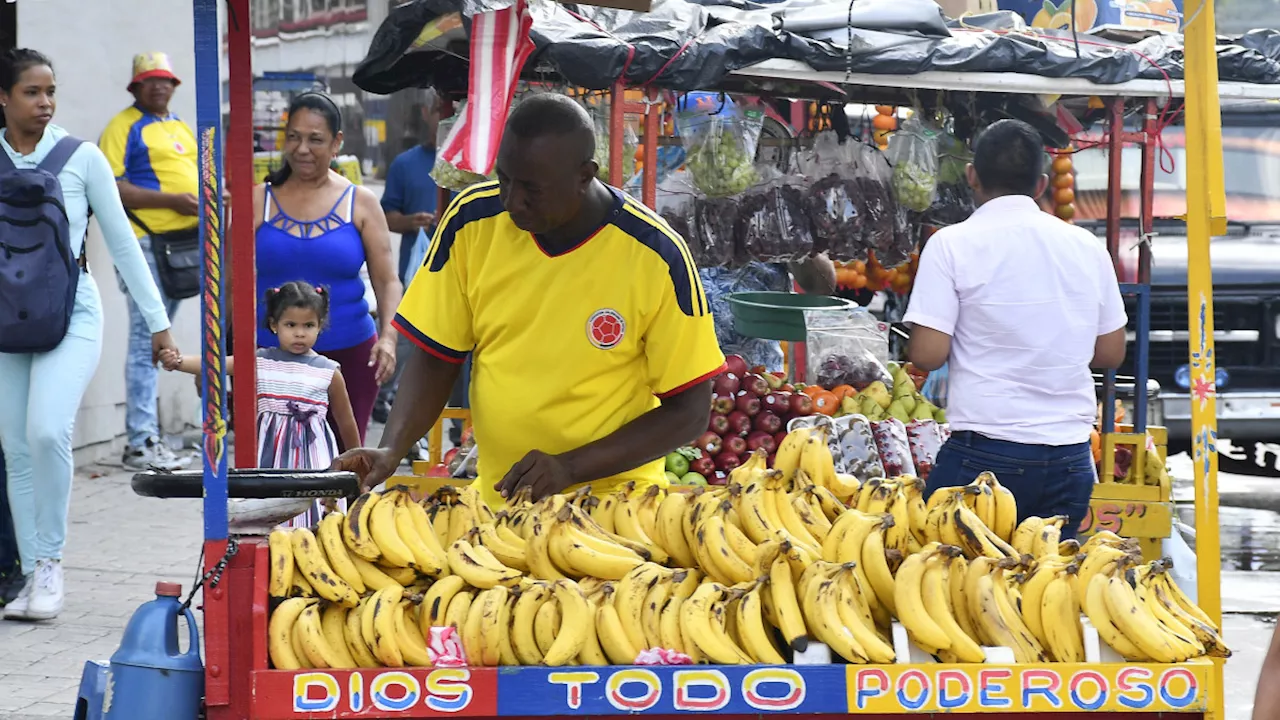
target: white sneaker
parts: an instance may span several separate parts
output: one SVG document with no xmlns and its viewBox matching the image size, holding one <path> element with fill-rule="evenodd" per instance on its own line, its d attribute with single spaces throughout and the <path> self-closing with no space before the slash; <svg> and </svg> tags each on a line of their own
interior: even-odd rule
<svg viewBox="0 0 1280 720">
<path fill-rule="evenodd" d="M 191 464 L 193 458 L 177 456 L 167 445 L 156 438 L 149 438 L 142 447 L 131 446 L 125 449 L 122 463 L 127 470 L 150 470 L 173 471 L 184 469 Z"/>
<path fill-rule="evenodd" d="M 7 620 L 26 620 L 31 619 L 29 615 L 29 604 L 34 585 L 34 574 L 26 575 L 26 582 L 18 596 L 4 607 L 4 618 Z"/>
<path fill-rule="evenodd" d="M 50 620 L 56 618 L 63 608 L 64 594 L 63 570 L 60 560 L 49 559 L 38 561 L 26 614 L 27 619 L 36 620 Z"/>
</svg>

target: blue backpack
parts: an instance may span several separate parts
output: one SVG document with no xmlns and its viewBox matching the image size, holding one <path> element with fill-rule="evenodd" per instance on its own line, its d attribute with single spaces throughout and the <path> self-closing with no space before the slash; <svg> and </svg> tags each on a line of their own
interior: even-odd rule
<svg viewBox="0 0 1280 720">
<path fill-rule="evenodd" d="M 0 150 L 0 353 L 36 353 L 51 351 L 60 344 L 69 327 L 84 259 L 83 245 L 79 258 L 72 254 L 68 217 L 58 174 L 81 144 L 81 140 L 69 136 L 61 139 L 35 169 L 17 169 L 6 151 Z"/>
</svg>

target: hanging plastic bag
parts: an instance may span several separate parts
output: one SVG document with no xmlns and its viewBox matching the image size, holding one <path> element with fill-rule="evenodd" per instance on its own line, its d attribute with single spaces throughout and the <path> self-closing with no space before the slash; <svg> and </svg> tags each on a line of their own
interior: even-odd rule
<svg viewBox="0 0 1280 720">
<path fill-rule="evenodd" d="M 966 220 L 975 209 L 971 190 L 966 177 L 966 167 L 972 158 L 972 154 L 963 142 L 950 132 L 946 132 L 940 138 L 939 143 L 937 197 L 925 216 L 930 222 L 941 225 L 955 224 Z"/>
<path fill-rule="evenodd" d="M 597 176 L 602 182 L 610 183 L 610 151 L 611 123 L 609 103 L 603 100 L 597 103 L 588 104 L 587 108 L 592 117 L 595 130 L 595 150 L 593 158 L 598 166 Z M 625 185 L 636 173 L 636 154 L 639 144 L 639 138 L 630 124 L 624 120 L 623 127 L 623 143 L 622 174 L 618 184 Z"/>
<path fill-rule="evenodd" d="M 813 229 L 814 252 L 827 252 L 832 259 L 843 260 L 866 259 L 868 250 L 862 240 L 862 229 L 866 216 L 864 201 L 857 187 L 855 170 L 858 143 L 849 141 L 842 145 L 833 131 L 823 131 L 817 136 L 812 149 L 799 160 L 802 172 L 811 180 L 804 194 L 805 207 Z"/>
<path fill-rule="evenodd" d="M 722 198 L 698 197 L 693 200 L 693 226 L 690 228 L 693 240 L 690 244 L 690 251 L 694 255 L 695 263 L 700 267 L 721 267 L 734 265 L 738 255 L 735 244 L 735 227 L 738 215 L 739 201 L 735 198 Z"/>
<path fill-rule="evenodd" d="M 694 205 L 695 195 L 688 183 L 686 170 L 680 169 L 667 175 L 656 188 L 655 209 L 676 234 L 685 240 L 696 263 L 700 264 L 700 251 L 695 247 L 697 240 L 694 231 Z"/>
<path fill-rule="evenodd" d="M 700 107 L 678 111 L 676 118 L 677 128 L 687 155 L 686 161 L 694 186 L 708 197 L 717 198 L 732 196 L 744 192 L 760 181 L 754 164 L 759 138 L 763 124 L 763 113 L 755 109 L 743 109 L 735 105 L 713 114 Z"/>
<path fill-rule="evenodd" d="M 939 131 L 931 124 L 921 119 L 918 112 L 903 122 L 900 128 L 891 135 L 888 152 L 893 168 L 893 189 L 898 203 L 910 210 L 922 213 L 928 210 L 936 198 L 938 179 L 938 141 Z"/>
<path fill-rule="evenodd" d="M 864 216 L 861 226 L 861 243 L 867 249 L 875 252 L 882 265 L 892 267 L 884 261 L 883 256 L 895 246 L 898 207 L 891 190 L 891 168 L 886 157 L 876 148 L 860 142 L 856 147 L 852 191 L 860 200 Z"/>
<path fill-rule="evenodd" d="M 445 154 L 437 151 L 435 162 L 430 174 L 437 185 L 455 192 L 460 192 L 477 183 L 486 181 L 486 177 L 456 167 L 445 159 Z M 437 133 L 437 148 L 444 146 L 466 104 L 465 101 L 459 105 L 458 111 L 455 116 L 440 121 Z"/>
<path fill-rule="evenodd" d="M 803 180 L 796 177 L 783 177 L 770 167 L 763 167 L 757 172 L 764 178 L 774 176 L 765 183 L 741 195 L 735 235 L 742 252 L 742 262 L 785 262 L 813 254 L 814 242 L 808 215 L 804 210 L 801 192 L 795 185 Z"/>
</svg>

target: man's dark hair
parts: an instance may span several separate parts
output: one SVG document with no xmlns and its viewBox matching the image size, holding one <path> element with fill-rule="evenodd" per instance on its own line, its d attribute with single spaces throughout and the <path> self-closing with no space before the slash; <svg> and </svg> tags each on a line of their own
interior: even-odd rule
<svg viewBox="0 0 1280 720">
<path fill-rule="evenodd" d="M 535 94 L 520 101 L 511 112 L 506 123 L 505 132 L 521 139 L 532 139 L 550 136 L 571 136 L 579 143 L 583 153 L 581 161 L 592 159 L 595 152 L 595 129 L 591 116 L 579 102 L 567 96 L 549 92 Z"/>
<path fill-rule="evenodd" d="M 980 134 L 975 143 L 973 165 L 984 190 L 992 194 L 1003 194 L 1026 195 L 1034 198 L 1037 184 L 1044 171 L 1045 154 L 1041 137 L 1035 129 L 1025 122 L 1005 118 L 992 124 Z"/>
</svg>

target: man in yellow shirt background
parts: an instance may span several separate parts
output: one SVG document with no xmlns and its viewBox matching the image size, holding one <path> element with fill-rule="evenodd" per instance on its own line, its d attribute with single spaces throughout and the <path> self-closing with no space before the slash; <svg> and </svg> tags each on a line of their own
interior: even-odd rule
<svg viewBox="0 0 1280 720">
<path fill-rule="evenodd" d="M 101 135 L 100 146 L 114 170 L 123 203 L 134 221 L 134 229 L 172 320 L 180 301 L 166 296 L 159 281 L 150 235 L 193 230 L 198 222 L 198 159 L 196 138 L 191 128 L 169 110 L 169 103 L 179 82 L 166 53 L 150 52 L 134 56 L 132 80 L 127 88 L 135 102 L 112 119 Z M 151 356 L 151 335 L 136 305 L 126 292 L 130 329 L 125 369 L 127 446 L 122 460 L 126 469 L 180 469 L 190 464 L 190 458 L 179 458 L 161 441 L 157 413 L 157 371 Z"/>
<path fill-rule="evenodd" d="M 547 94 L 528 98 L 511 112 L 498 150 L 497 180 L 462 191 L 442 216 L 428 254 L 401 302 L 394 325 L 417 346 L 407 362 L 379 449 L 350 450 L 335 461 L 335 469 L 355 471 L 369 488 L 390 477 L 410 448 L 437 420 L 464 359 L 472 355 L 471 405 L 479 458 L 478 489 L 492 506 L 524 487 L 538 498 L 587 482 L 599 493 L 634 479 L 639 487 L 665 484 L 662 457 L 706 431 L 711 397 L 710 381 L 724 366 L 707 300 L 685 242 L 659 217 L 636 200 L 596 180 L 594 125 L 583 107 L 566 96 Z"/>
</svg>

